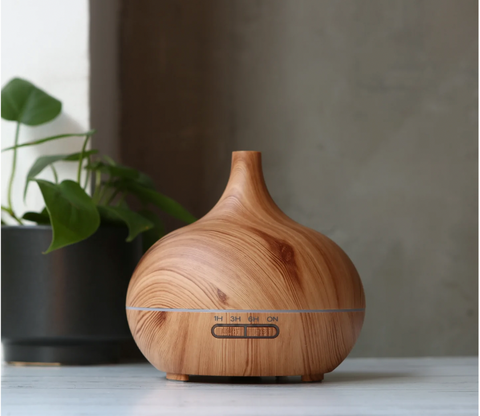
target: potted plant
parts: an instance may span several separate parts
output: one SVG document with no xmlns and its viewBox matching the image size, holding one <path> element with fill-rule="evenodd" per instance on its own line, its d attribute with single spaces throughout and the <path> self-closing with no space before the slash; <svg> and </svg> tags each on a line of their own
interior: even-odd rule
<svg viewBox="0 0 480 416">
<path fill-rule="evenodd" d="M 12 153 L 12 169 L 9 179 L 6 205 L 2 205 L 2 338 L 4 358 L 7 362 L 41 362 L 69 364 L 87 364 L 117 361 L 122 343 L 131 339 L 125 315 L 125 299 L 128 281 L 143 252 L 164 234 L 162 222 L 150 208 L 154 206 L 189 224 L 196 219 L 177 202 L 157 192 L 150 177 L 134 169 L 121 165 L 94 149 L 86 149 L 94 130 L 79 134 L 62 134 L 20 144 L 20 133 L 22 125 L 35 126 L 49 122 L 61 113 L 62 103 L 26 80 L 15 78 L 2 89 L 1 117 L 16 123 L 14 145 L 3 150 Z M 41 156 L 35 161 L 27 175 L 23 192 L 26 197 L 30 185 L 39 186 L 45 206 L 40 212 L 28 212 L 19 217 L 12 204 L 12 197 L 17 158 L 23 147 L 40 145 L 53 140 L 65 140 L 74 137 L 83 137 L 83 142 L 77 153 Z M 63 162 L 77 163 L 76 180 L 59 179 L 55 164 Z M 126 197 L 137 197 L 143 208 L 136 212 L 127 205 Z M 47 168 L 53 171 L 54 181 L 49 181 L 38 177 Z"/>
</svg>

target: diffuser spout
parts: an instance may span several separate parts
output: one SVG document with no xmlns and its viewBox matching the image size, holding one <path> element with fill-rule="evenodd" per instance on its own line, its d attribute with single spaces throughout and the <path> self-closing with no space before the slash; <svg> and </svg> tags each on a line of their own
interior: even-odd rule
<svg viewBox="0 0 480 416">
<path fill-rule="evenodd" d="M 262 167 L 262 161 L 261 152 L 255 151 L 236 151 L 232 153 L 232 159 L 231 170 L 229 180 L 227 185 L 227 189 L 231 186 L 238 186 L 244 189 L 253 188 L 262 188 L 262 190 L 266 190 L 266 185 L 264 179 Z"/>
<path fill-rule="evenodd" d="M 263 174 L 261 152 L 255 151 L 236 151 L 232 153 L 232 160 L 230 176 L 225 190 L 219 202 L 219 204 L 227 199 L 231 200 L 235 200 L 245 206 L 253 205 L 259 209 L 269 206 L 276 206 L 268 191 Z"/>
</svg>

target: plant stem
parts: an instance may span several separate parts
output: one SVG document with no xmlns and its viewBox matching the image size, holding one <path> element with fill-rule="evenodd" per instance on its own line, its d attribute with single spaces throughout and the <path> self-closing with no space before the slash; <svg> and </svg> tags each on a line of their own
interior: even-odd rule
<svg viewBox="0 0 480 416">
<path fill-rule="evenodd" d="M 101 182 L 101 173 L 100 171 L 96 171 L 95 174 L 95 186 L 94 193 L 92 198 L 95 203 L 97 203 L 100 192 Z"/>
<path fill-rule="evenodd" d="M 9 208 L 3 206 L 1 207 L 2 211 L 6 212 L 21 225 L 23 225 L 23 222 L 18 218 L 15 215 Z"/>
<path fill-rule="evenodd" d="M 101 190 L 99 195 L 98 204 L 101 204 L 103 199 L 105 198 L 107 194 L 110 189 L 111 182 L 111 178 L 109 178 L 109 180 L 104 184 L 102 189 Z"/>
<path fill-rule="evenodd" d="M 23 224 L 21 220 L 16 216 L 13 210 L 12 203 L 12 190 L 15 173 L 16 168 L 17 154 L 17 147 L 13 151 L 13 155 L 12 168 L 9 181 L 8 190 L 8 207 L 9 213 L 13 219 L 15 219 L 19 224 Z M 18 145 L 20 126 L 20 122 L 17 122 L 14 141 L 14 146 Z"/>
<path fill-rule="evenodd" d="M 49 166 L 51 167 L 54 177 L 55 183 L 58 184 L 58 176 L 57 172 L 55 168 L 52 163 L 52 165 Z"/>
<path fill-rule="evenodd" d="M 127 194 L 127 193 L 125 190 L 121 195 L 116 205 L 117 207 L 121 205 L 123 201 L 124 201 Z"/>
<path fill-rule="evenodd" d="M 81 183 L 81 174 L 83 163 L 83 156 L 85 152 L 87 144 L 91 136 L 92 135 L 86 135 L 80 155 L 79 162 L 78 170 L 77 175 L 77 181 L 80 186 L 81 186 L 80 181 Z"/>
<path fill-rule="evenodd" d="M 87 189 L 88 184 L 91 172 L 91 170 L 89 169 L 87 169 L 87 172 L 85 181 L 83 189 L 86 191 Z M 88 159 L 90 166 L 92 163 L 92 159 L 90 155 L 88 158 Z M 91 187 L 90 190 L 91 192 Z"/>
<path fill-rule="evenodd" d="M 106 203 L 106 205 L 110 205 L 113 200 L 117 195 L 120 192 L 119 189 L 116 189 L 107 200 Z"/>
</svg>

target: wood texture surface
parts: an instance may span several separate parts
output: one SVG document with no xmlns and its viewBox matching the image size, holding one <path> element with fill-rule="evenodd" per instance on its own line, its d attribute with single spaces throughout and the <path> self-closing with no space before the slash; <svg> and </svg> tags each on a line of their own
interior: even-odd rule
<svg viewBox="0 0 480 416">
<path fill-rule="evenodd" d="M 331 371 L 345 358 L 355 343 L 363 322 L 365 303 L 363 288 L 356 269 L 346 254 L 330 239 L 293 221 L 278 208 L 268 193 L 263 177 L 260 152 L 234 152 L 230 178 L 224 193 L 214 208 L 201 219 L 162 238 L 143 256 L 132 277 L 127 296 L 127 307 L 227 311 L 223 313 L 127 310 L 130 327 L 137 344 L 148 359 L 160 370 L 176 374 L 228 375 L 317 375 Z M 232 316 L 241 324 L 267 324 L 275 317 L 281 332 L 274 338 L 216 338 L 211 329 L 217 323 L 227 324 Z M 231 313 L 227 310 L 284 311 L 279 313 Z M 295 312 L 328 310 L 333 312 Z M 225 320 L 215 321 L 223 314 Z"/>
<path fill-rule="evenodd" d="M 271 376 L 316 375 L 330 372 L 340 364 L 349 353 L 358 336 L 363 322 L 364 312 L 296 313 L 233 313 L 169 312 L 126 310 L 132 332 L 141 351 L 155 367 L 168 373 L 195 375 L 240 376 Z M 280 330 L 277 338 L 215 338 L 211 333 L 212 327 L 220 322 L 215 318 L 223 318 L 221 322 L 230 322 L 250 324 L 249 318 L 258 318 L 258 324 L 267 324 L 269 316 L 274 319 Z"/>
<path fill-rule="evenodd" d="M 319 374 L 315 375 L 306 375 L 301 377 L 302 382 L 313 382 L 322 381 L 324 377 L 323 374 Z"/>
<path fill-rule="evenodd" d="M 181 381 L 187 381 L 189 380 L 189 376 L 184 374 L 180 374 L 168 373 L 167 372 L 166 377 L 168 380 Z"/>
</svg>

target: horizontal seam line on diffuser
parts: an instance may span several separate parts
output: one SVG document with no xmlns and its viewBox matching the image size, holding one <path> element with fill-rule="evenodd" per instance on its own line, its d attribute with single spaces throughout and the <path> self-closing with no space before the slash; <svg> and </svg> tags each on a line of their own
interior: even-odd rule
<svg viewBox="0 0 480 416">
<path fill-rule="evenodd" d="M 366 308 L 350 309 L 328 309 L 308 310 L 310 309 L 302 310 L 254 310 L 232 309 L 194 309 L 172 308 L 158 308 L 140 307 L 136 307 L 126 306 L 126 309 L 132 310 L 147 311 L 172 312 L 186 312 L 209 313 L 311 313 L 354 312 L 364 312 Z"/>
</svg>

